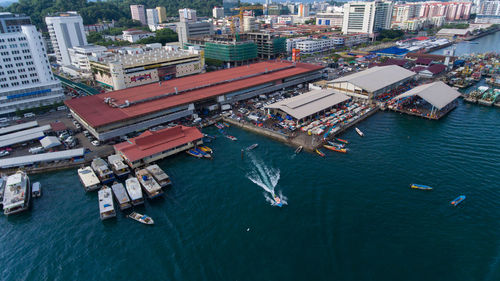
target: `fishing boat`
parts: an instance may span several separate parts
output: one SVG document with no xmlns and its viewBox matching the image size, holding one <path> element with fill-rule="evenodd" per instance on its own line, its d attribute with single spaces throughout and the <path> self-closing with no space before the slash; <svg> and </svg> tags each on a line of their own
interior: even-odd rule
<svg viewBox="0 0 500 281">
<path fill-rule="evenodd" d="M 146 169 L 154 178 L 157 182 L 162 188 L 167 186 L 171 184 L 171 181 L 169 177 L 157 164 L 152 164 L 154 165 L 147 166 Z"/>
<path fill-rule="evenodd" d="M 364 133 L 359 129 L 356 127 L 355 129 L 359 136 L 360 135 L 362 137 L 364 137 Z"/>
<path fill-rule="evenodd" d="M 237 141 L 237 138 L 233 136 L 229 135 L 226 135 L 227 138 L 233 141 Z"/>
<path fill-rule="evenodd" d="M 31 193 L 32 193 L 32 197 L 35 198 L 41 197 L 42 193 L 41 187 L 41 183 L 39 182 L 35 182 L 34 184 L 33 182 Z"/>
<path fill-rule="evenodd" d="M 29 207 L 31 195 L 31 187 L 28 175 L 23 171 L 17 171 L 16 173 L 7 177 L 6 184 L 4 192 L 3 204 L 4 214 L 8 215 L 15 214 L 27 210 Z"/>
<path fill-rule="evenodd" d="M 323 145 L 323 147 L 325 147 L 327 149 L 337 152 L 343 153 L 347 153 L 347 149 L 343 148 L 338 148 L 334 146 L 328 145 Z"/>
<path fill-rule="evenodd" d="M 258 144 L 256 143 L 254 144 L 253 144 L 246 148 L 247 152 L 248 151 L 252 150 L 258 147 Z"/>
<path fill-rule="evenodd" d="M 115 212 L 111 189 L 107 186 L 103 186 L 98 192 L 99 204 L 100 216 L 101 220 L 112 218 L 116 216 L 116 212 Z"/>
<path fill-rule="evenodd" d="M 328 144 L 332 146 L 336 147 L 340 149 L 345 148 L 345 144 L 341 143 L 343 144 L 333 142 L 331 141 L 327 141 Z"/>
<path fill-rule="evenodd" d="M 211 155 L 210 154 L 205 152 L 198 148 L 194 148 L 194 150 L 200 154 L 205 158 L 211 158 Z"/>
<path fill-rule="evenodd" d="M 137 178 L 133 177 L 129 177 L 125 182 L 125 186 L 129 196 L 131 200 L 131 204 L 134 206 L 144 204 L 144 200 L 141 189 L 141 186 Z"/>
<path fill-rule="evenodd" d="M 462 196 L 459 196 L 452 201 L 451 200 L 451 205 L 457 206 L 458 205 L 463 201 L 467 198 L 466 197 L 465 195 L 460 195 Z"/>
<path fill-rule="evenodd" d="M 324 157 L 325 155 L 323 152 L 318 149 L 315 150 L 315 151 L 319 156 Z"/>
<path fill-rule="evenodd" d="M 283 205 L 280 198 L 278 196 L 274 195 L 273 194 L 274 201 L 274 205 L 279 206 L 277 207 L 282 207 Z"/>
<path fill-rule="evenodd" d="M 338 138 L 336 138 L 336 141 L 346 144 L 350 143 L 346 140 Z"/>
<path fill-rule="evenodd" d="M 145 169 L 140 169 L 142 170 L 136 170 L 136 176 L 142 187 L 149 199 L 151 199 L 162 196 L 163 192 L 160 185 L 156 182 L 150 173 Z"/>
<path fill-rule="evenodd" d="M 432 190 L 433 188 L 429 186 L 417 184 L 412 184 L 409 186 L 413 189 L 428 190 Z"/>
<path fill-rule="evenodd" d="M 212 154 L 213 152 L 213 151 L 210 147 L 206 146 L 199 146 L 199 149 L 207 153 L 208 153 Z"/>
<path fill-rule="evenodd" d="M 154 222 L 152 218 L 146 215 L 143 215 L 136 212 L 132 212 L 132 213 L 128 215 L 128 217 L 141 223 L 150 225 L 154 224 Z"/>
<path fill-rule="evenodd" d="M 203 155 L 196 151 L 197 150 L 191 149 L 189 150 L 187 150 L 186 153 L 194 157 L 201 158 L 203 158 Z"/>
<path fill-rule="evenodd" d="M 230 127 L 230 126 L 227 122 L 223 122 L 223 125 L 226 127 Z"/>
<path fill-rule="evenodd" d="M 301 146 L 297 147 L 297 149 L 295 150 L 295 154 L 297 154 L 301 152 L 303 148 L 303 146 Z"/>
<path fill-rule="evenodd" d="M 102 183 L 105 184 L 112 183 L 115 179 L 115 177 L 113 173 L 109 168 L 107 164 L 103 159 L 99 158 L 96 158 L 92 161 L 91 166 L 92 168 L 95 172 Z"/>
<path fill-rule="evenodd" d="M 93 191 L 98 189 L 99 187 L 100 181 L 90 166 L 86 166 L 79 169 L 78 170 L 78 174 L 80 181 L 81 182 L 83 186 L 85 191 Z"/>
<path fill-rule="evenodd" d="M 117 201 L 119 207 L 122 211 L 131 207 L 132 207 L 131 201 L 122 183 L 114 182 L 114 183 L 111 187 L 112 190 L 116 201 Z"/>
<path fill-rule="evenodd" d="M 115 154 L 108 156 L 108 162 L 110 165 L 112 170 L 116 176 L 117 177 L 122 179 L 127 177 L 130 173 L 130 170 L 128 166 L 124 164 L 123 159 L 120 155 Z"/>
</svg>

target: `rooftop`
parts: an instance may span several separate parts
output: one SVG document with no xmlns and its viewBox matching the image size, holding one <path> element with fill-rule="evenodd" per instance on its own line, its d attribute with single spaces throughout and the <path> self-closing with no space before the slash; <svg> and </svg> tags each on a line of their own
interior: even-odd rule
<svg viewBox="0 0 500 281">
<path fill-rule="evenodd" d="M 195 127 L 188 127 L 180 125 L 177 126 L 157 131 L 146 131 L 137 137 L 129 139 L 128 141 L 120 143 L 114 146 L 115 150 L 120 152 L 131 162 L 139 160 L 144 158 L 185 144 L 202 138 L 203 134 Z"/>
<path fill-rule="evenodd" d="M 440 110 L 460 96 L 460 93 L 447 85 L 443 81 L 439 81 L 428 84 L 421 85 L 410 90 L 394 98 L 395 99 L 400 99 L 406 97 L 413 96 L 417 95 Z"/>
<path fill-rule="evenodd" d="M 317 65 L 301 63 L 294 64 L 290 62 L 280 61 L 267 61 L 254 64 L 169 80 L 162 83 L 156 83 L 79 98 L 65 101 L 66 105 L 93 127 L 97 127 L 149 114 L 170 108 L 210 98 L 267 83 L 298 75 L 312 72 L 324 68 Z M 140 102 L 124 108 L 112 107 L 104 102 L 104 98 L 112 98 L 116 104 L 124 104 L 126 100 L 131 103 Z M 152 99 L 158 96 L 176 92 L 176 88 L 179 94 L 167 96 L 144 102 L 139 101 L 146 99 Z"/>
<path fill-rule="evenodd" d="M 84 155 L 84 148 L 77 148 L 79 149 L 66 150 L 57 152 L 53 152 L 31 155 L 0 159 L 0 168 L 18 167 L 21 166 L 29 165 L 40 162 L 47 162 L 59 160 L 68 159 L 76 157 L 80 157 Z"/>
<path fill-rule="evenodd" d="M 366 70 L 342 77 L 336 79 L 331 82 L 348 82 L 353 84 L 370 92 L 374 92 L 384 88 L 400 81 L 416 75 L 416 73 L 396 65 L 390 65 L 386 66 L 376 66 Z"/>
</svg>

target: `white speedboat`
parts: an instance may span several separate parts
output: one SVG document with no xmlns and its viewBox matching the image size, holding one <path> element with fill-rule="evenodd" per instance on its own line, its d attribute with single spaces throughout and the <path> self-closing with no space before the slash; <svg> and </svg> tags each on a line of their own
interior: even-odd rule
<svg viewBox="0 0 500 281">
<path fill-rule="evenodd" d="M 142 204 L 144 204 L 144 200 L 143 195 L 141 190 L 141 186 L 137 178 L 133 177 L 129 177 L 125 182 L 125 184 L 126 188 L 131 200 L 132 205 L 136 206 Z"/>
<path fill-rule="evenodd" d="M 145 169 L 140 169 L 142 170 L 136 170 L 136 176 L 142 187 L 149 199 L 151 199 L 162 196 L 163 192 L 160 185 L 156 182 L 152 175 Z"/>
<path fill-rule="evenodd" d="M 171 181 L 168 175 L 156 164 L 148 166 L 147 165 L 146 169 L 154 178 L 157 182 L 162 188 L 167 186 L 171 184 Z"/>
<path fill-rule="evenodd" d="M 98 192 L 99 204 L 100 216 L 101 220 L 112 218 L 116 216 L 116 214 L 113 201 L 111 188 L 107 187 L 108 186 L 103 186 Z"/>
<path fill-rule="evenodd" d="M 150 225 L 154 224 L 154 222 L 152 218 L 146 215 L 144 215 L 134 212 L 132 212 L 128 217 L 144 224 L 146 224 Z"/>
<path fill-rule="evenodd" d="M 116 182 L 115 181 L 111 188 L 113 192 L 115 198 L 121 211 L 129 208 L 132 207 L 132 204 L 123 184 Z"/>
<path fill-rule="evenodd" d="M 93 191 L 98 189 L 100 184 L 100 181 L 90 166 L 88 166 L 78 169 L 78 174 L 80 181 L 81 182 L 83 186 L 85 191 Z"/>
<path fill-rule="evenodd" d="M 4 214 L 9 215 L 21 212 L 27 210 L 29 207 L 31 195 L 31 187 L 30 183 L 29 178 L 25 172 L 21 171 L 17 171 L 16 173 L 7 177 L 7 179 L 4 193 L 3 204 Z"/>
<path fill-rule="evenodd" d="M 362 137 L 364 137 L 364 133 L 359 129 L 356 127 L 355 129 L 358 134 Z"/>
</svg>

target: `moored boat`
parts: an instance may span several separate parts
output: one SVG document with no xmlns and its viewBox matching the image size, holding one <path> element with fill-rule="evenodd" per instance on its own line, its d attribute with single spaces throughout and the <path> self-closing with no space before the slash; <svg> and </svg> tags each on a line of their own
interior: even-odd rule
<svg viewBox="0 0 500 281">
<path fill-rule="evenodd" d="M 99 178 L 96 175 L 90 166 L 88 166 L 78 169 L 78 174 L 80 181 L 81 182 L 86 192 L 96 190 L 99 188 L 100 182 Z"/>
<path fill-rule="evenodd" d="M 327 141 L 328 144 L 332 146 L 336 147 L 340 149 L 345 148 L 345 144 L 341 143 L 343 144 L 333 142 L 331 141 Z"/>
<path fill-rule="evenodd" d="M 98 192 L 99 204 L 100 216 L 101 220 L 112 218 L 116 216 L 116 212 L 115 212 L 111 189 L 107 186 L 103 186 Z"/>
<path fill-rule="evenodd" d="M 116 201 L 117 201 L 120 210 L 124 210 L 129 208 L 132 207 L 131 201 L 122 183 L 114 182 L 114 183 L 111 187 L 112 190 Z"/>
<path fill-rule="evenodd" d="M 323 152 L 318 149 L 315 150 L 315 151 L 319 156 L 324 157 L 325 155 Z"/>
<path fill-rule="evenodd" d="M 155 181 L 153 177 L 146 169 L 144 169 L 138 170 L 140 169 L 136 170 L 136 176 L 144 190 L 144 191 L 150 200 L 151 199 L 162 196 L 163 192 L 160 185 Z"/>
<path fill-rule="evenodd" d="M 144 204 L 144 200 L 141 189 L 141 186 L 137 178 L 133 177 L 129 177 L 125 182 L 126 189 L 128 193 L 131 200 L 131 204 L 135 206 L 139 205 Z"/>
<path fill-rule="evenodd" d="M 237 138 L 233 136 L 229 135 L 226 135 L 227 138 L 233 141 L 237 141 Z"/>
<path fill-rule="evenodd" d="M 152 218 L 146 215 L 143 215 L 136 212 L 132 212 L 132 213 L 128 215 L 128 217 L 141 223 L 150 225 L 154 224 L 154 222 Z"/>
<path fill-rule="evenodd" d="M 115 177 L 113 173 L 110 169 L 106 162 L 102 159 L 100 158 L 96 158 L 92 161 L 91 166 L 92 168 L 96 173 L 101 182 L 104 184 L 112 183 L 115 179 Z"/>
<path fill-rule="evenodd" d="M 35 198 L 41 197 L 42 193 L 41 184 L 40 182 L 36 182 L 32 184 L 32 197 Z"/>
<path fill-rule="evenodd" d="M 336 141 L 346 144 L 350 143 L 346 140 L 338 138 L 336 138 Z"/>
<path fill-rule="evenodd" d="M 344 148 L 338 148 L 334 146 L 328 145 L 324 145 L 322 146 L 330 150 L 342 153 L 347 153 L 347 150 Z"/>
<path fill-rule="evenodd" d="M 297 147 L 297 149 L 295 150 L 295 154 L 297 154 L 301 152 L 303 148 L 303 146 L 301 146 Z"/>
<path fill-rule="evenodd" d="M 205 152 L 198 148 L 195 148 L 193 149 L 205 158 L 211 158 L 211 155 L 210 154 Z"/>
<path fill-rule="evenodd" d="M 417 184 L 412 184 L 409 186 L 413 189 L 428 190 L 432 190 L 433 188 L 429 186 Z"/>
<path fill-rule="evenodd" d="M 24 171 L 17 171 L 16 173 L 7 177 L 6 184 L 4 192 L 3 204 L 4 214 L 9 215 L 21 212 L 27 210 L 29 207 L 31 196 L 31 188 L 29 178 Z"/>
<path fill-rule="evenodd" d="M 210 147 L 206 146 L 199 146 L 199 149 L 207 153 L 208 153 L 212 154 L 213 152 L 213 151 Z"/>
<path fill-rule="evenodd" d="M 162 188 L 167 186 L 171 184 L 171 181 L 169 177 L 157 164 L 152 164 L 154 165 L 147 166 L 146 168 L 148 172 L 152 175 L 157 182 Z"/>
<path fill-rule="evenodd" d="M 186 151 L 186 153 L 194 157 L 201 158 L 203 158 L 203 155 L 198 152 L 197 151 L 193 149 L 190 149 Z"/>
<path fill-rule="evenodd" d="M 451 200 L 451 205 L 457 206 L 458 205 L 467 198 L 466 197 L 465 195 L 461 195 L 459 196 L 452 201 Z"/>
<path fill-rule="evenodd" d="M 3 206 L 4 190 L 5 190 L 6 178 L 2 176 L 1 178 L 0 176 L 0 206 Z"/>
<path fill-rule="evenodd" d="M 116 176 L 117 177 L 122 179 L 126 177 L 130 174 L 130 169 L 125 163 L 124 165 L 123 159 L 120 155 L 115 154 L 108 156 L 108 162 L 110 165 L 112 170 Z"/>
<path fill-rule="evenodd" d="M 356 127 L 355 129 L 359 136 L 360 135 L 362 137 L 364 137 L 364 133 L 358 128 Z"/>
</svg>

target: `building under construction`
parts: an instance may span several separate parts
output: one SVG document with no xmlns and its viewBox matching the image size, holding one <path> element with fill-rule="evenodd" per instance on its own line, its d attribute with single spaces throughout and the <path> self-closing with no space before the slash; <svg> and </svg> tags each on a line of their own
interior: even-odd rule
<svg viewBox="0 0 500 281">
<path fill-rule="evenodd" d="M 205 42 L 205 59 L 212 59 L 216 60 L 221 61 L 229 67 L 242 65 L 254 62 L 258 59 L 257 46 L 254 42 L 249 40 L 245 41 L 238 41 L 227 38 L 211 38 Z"/>
</svg>

